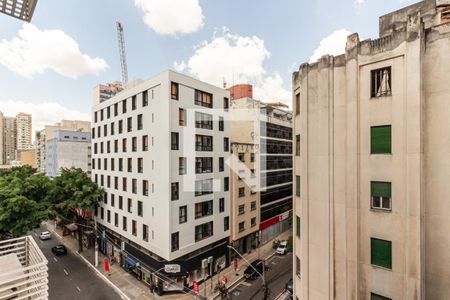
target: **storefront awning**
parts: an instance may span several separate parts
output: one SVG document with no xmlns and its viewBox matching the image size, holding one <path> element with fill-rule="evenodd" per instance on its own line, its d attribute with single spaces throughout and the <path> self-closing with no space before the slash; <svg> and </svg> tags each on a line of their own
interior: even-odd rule
<svg viewBox="0 0 450 300">
<path fill-rule="evenodd" d="M 78 226 L 76 224 L 72 223 L 73 224 L 68 224 L 64 226 L 68 229 L 68 230 L 74 232 L 72 231 L 76 231 L 78 230 Z"/>
<path fill-rule="evenodd" d="M 129 267 L 136 267 L 137 263 L 138 262 L 131 257 L 129 256 L 128 255 L 125 259 L 126 262 Z"/>
</svg>

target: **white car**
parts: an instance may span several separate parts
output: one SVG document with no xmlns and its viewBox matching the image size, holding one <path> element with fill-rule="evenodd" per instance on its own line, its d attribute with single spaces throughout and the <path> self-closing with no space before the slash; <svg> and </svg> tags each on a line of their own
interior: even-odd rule
<svg viewBox="0 0 450 300">
<path fill-rule="evenodd" d="M 287 252 L 287 241 L 282 241 L 284 242 L 281 242 L 276 250 L 276 253 L 282 255 L 286 254 Z"/>
<path fill-rule="evenodd" d="M 46 231 L 43 231 L 39 236 L 40 239 L 42 240 L 46 240 L 51 239 L 51 235 L 50 232 Z"/>
</svg>

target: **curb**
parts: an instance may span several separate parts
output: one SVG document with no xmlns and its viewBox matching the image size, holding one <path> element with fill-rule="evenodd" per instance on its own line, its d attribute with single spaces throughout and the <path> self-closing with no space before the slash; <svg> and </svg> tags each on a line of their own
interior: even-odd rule
<svg viewBox="0 0 450 300">
<path fill-rule="evenodd" d="M 128 300 L 132 300 L 122 291 L 104 275 L 83 256 L 79 253 L 70 249 L 68 249 L 82 259 L 88 266 L 90 268 L 94 270 L 100 277 L 103 281 L 104 281 L 116 291 L 122 298 L 123 299 Z M 50 229 L 53 233 L 57 235 L 61 242 L 62 242 L 63 238 L 53 229 Z"/>
</svg>

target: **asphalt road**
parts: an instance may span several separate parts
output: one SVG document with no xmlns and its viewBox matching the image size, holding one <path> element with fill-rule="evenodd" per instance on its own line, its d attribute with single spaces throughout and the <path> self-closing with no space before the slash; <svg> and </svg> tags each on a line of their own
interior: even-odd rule
<svg viewBox="0 0 450 300">
<path fill-rule="evenodd" d="M 271 258 L 268 263 L 269 269 L 266 273 L 266 279 L 269 289 L 268 299 L 273 299 L 285 289 L 285 285 L 290 278 L 292 278 L 292 253 L 282 256 L 276 255 Z M 246 280 L 242 282 L 235 288 L 230 291 L 230 295 L 232 299 L 241 300 L 250 300 L 252 299 L 259 300 L 263 299 L 262 284 L 261 278 L 254 280 Z"/>
<path fill-rule="evenodd" d="M 110 300 L 121 299 L 121 297 L 92 270 L 75 254 L 68 250 L 67 255 L 60 256 L 56 257 L 51 251 L 52 247 L 60 243 L 59 237 L 52 233 L 52 240 L 41 241 L 38 236 L 41 231 L 46 231 L 42 226 L 41 229 L 36 229 L 32 234 L 48 261 L 49 287 L 49 300 Z"/>
</svg>

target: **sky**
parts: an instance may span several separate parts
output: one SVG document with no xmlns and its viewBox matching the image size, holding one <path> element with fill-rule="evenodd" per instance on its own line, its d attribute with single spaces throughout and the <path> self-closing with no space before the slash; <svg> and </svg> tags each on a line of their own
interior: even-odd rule
<svg viewBox="0 0 450 300">
<path fill-rule="evenodd" d="M 121 80 L 121 72 L 116 27 L 116 22 L 120 21 L 124 25 L 126 54 L 129 79 L 147 79 L 168 69 L 177 71 L 222 87 L 224 80 L 228 86 L 240 83 L 250 83 L 254 85 L 255 98 L 271 102 L 280 101 L 291 105 L 291 76 L 301 63 L 315 61 L 323 54 L 340 54 L 344 52 L 347 35 L 358 31 L 360 38 L 376 38 L 378 34 L 378 17 L 418 1 L 414 0 L 183 0 L 81 0 L 75 1 L 39 0 L 31 23 L 27 23 L 0 13 L 0 111 L 7 116 L 13 116 L 20 112 L 33 113 L 33 130 L 42 129 L 45 124 L 51 124 L 64 119 L 90 120 L 92 103 L 92 88 L 98 84 Z"/>
</svg>

